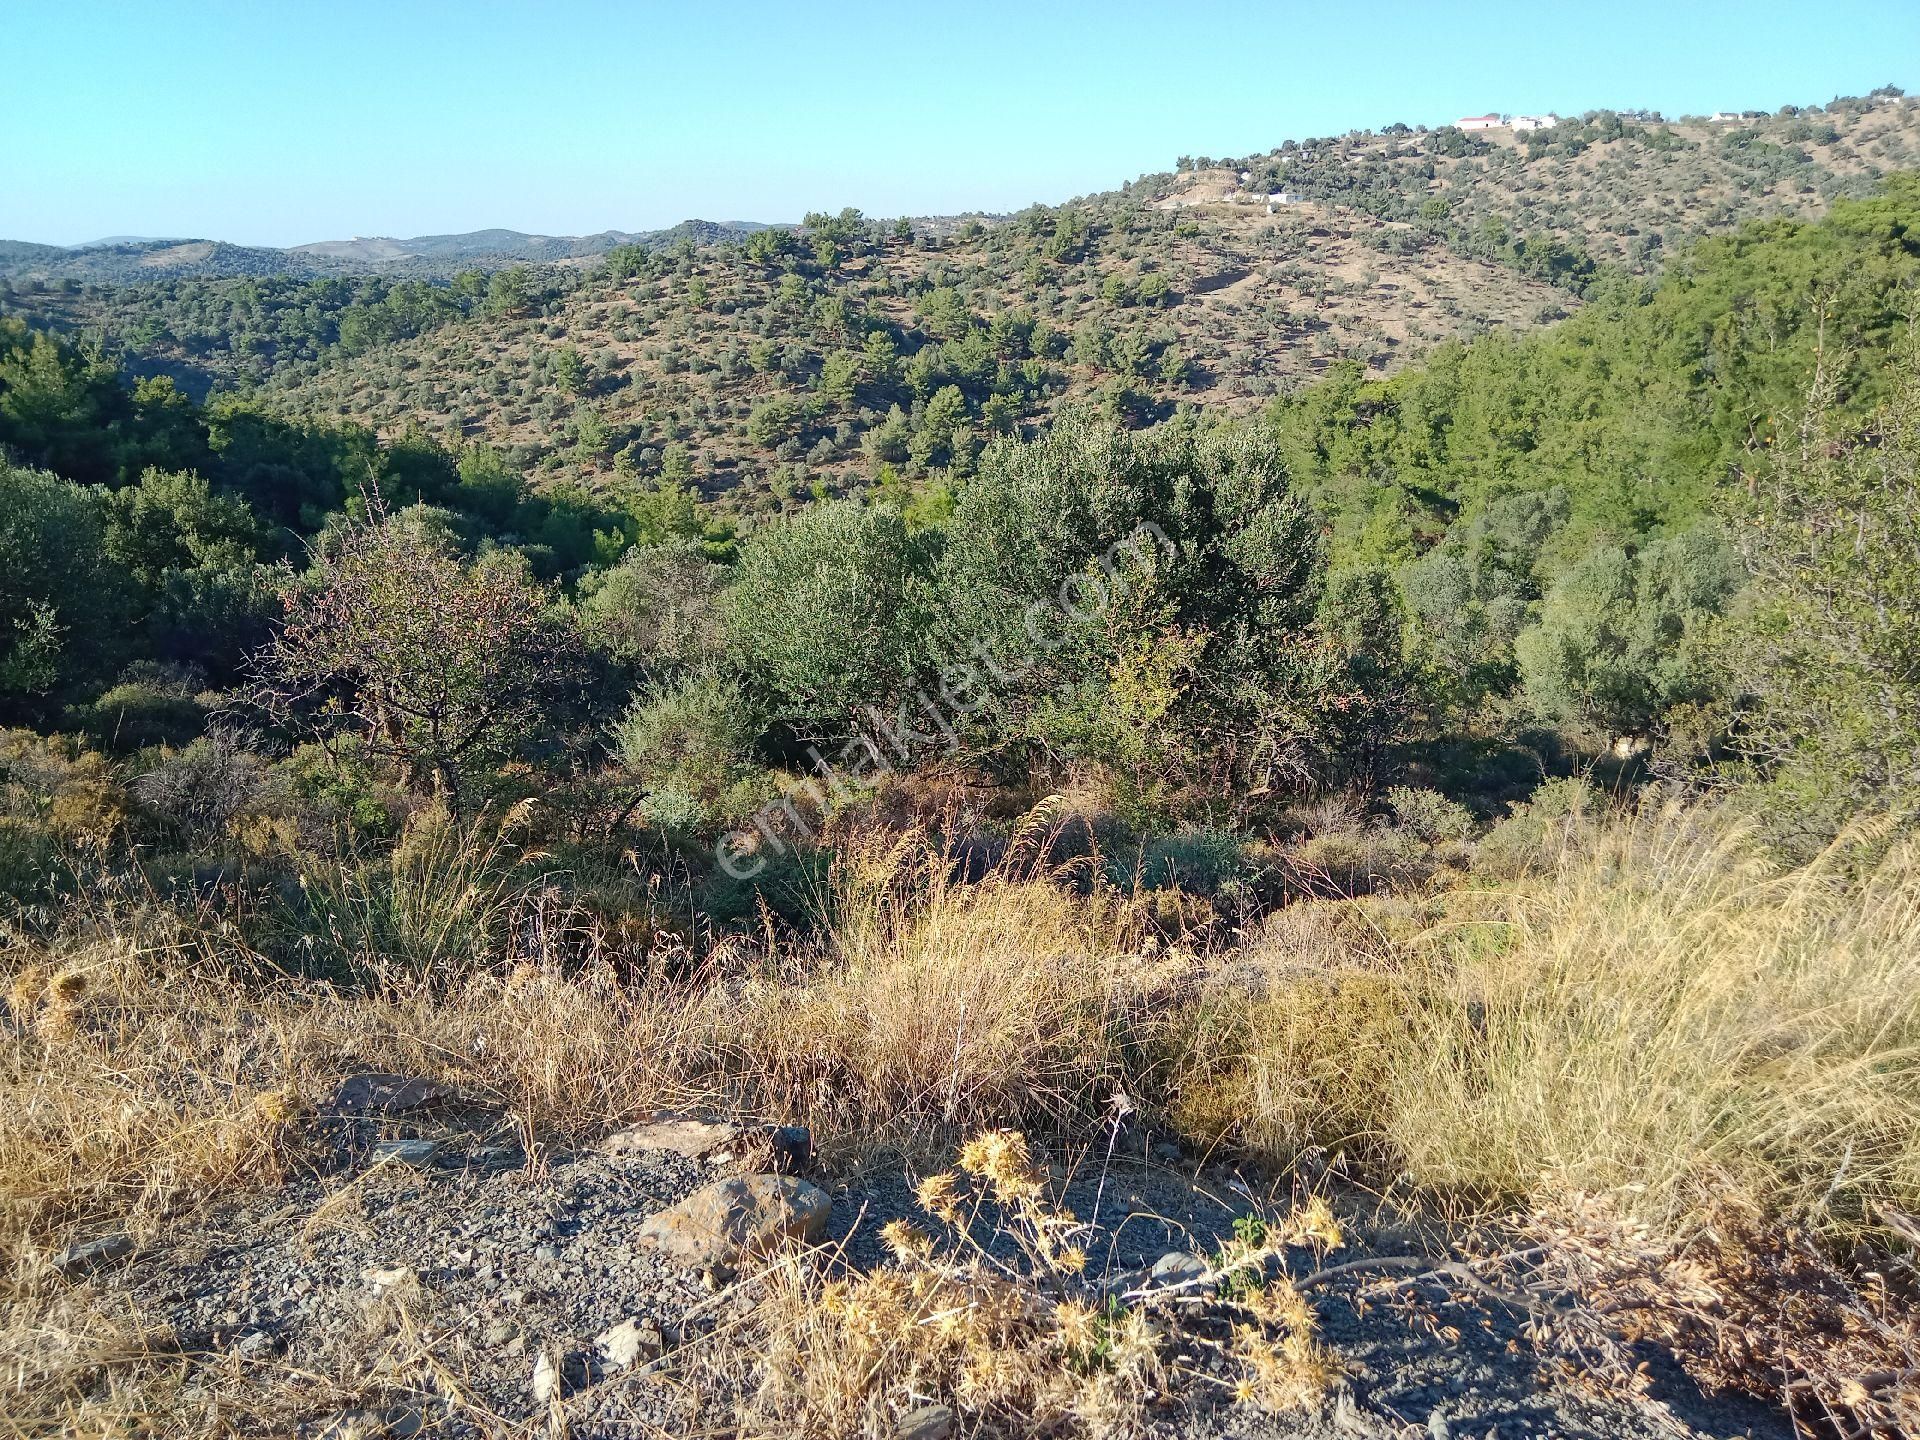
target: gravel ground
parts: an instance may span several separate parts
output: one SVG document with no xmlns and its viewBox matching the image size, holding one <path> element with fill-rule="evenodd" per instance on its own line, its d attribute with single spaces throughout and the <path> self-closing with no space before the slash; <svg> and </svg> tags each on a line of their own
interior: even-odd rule
<svg viewBox="0 0 1920 1440">
<path fill-rule="evenodd" d="M 391 1125 L 343 1121 L 340 1169 L 230 1210 L 194 1234 L 175 1234 L 81 1278 L 102 1300 L 171 1324 L 180 1347 L 222 1376 L 278 1386 L 309 1418 L 292 1432 L 316 1437 L 350 1406 L 382 1420 L 335 1427 L 335 1436 L 505 1434 L 535 1426 L 548 1410 L 533 1383 L 543 1353 L 558 1363 L 567 1435 L 579 1440 L 726 1432 L 734 1397 L 698 1386 L 695 1367 L 675 1365 L 676 1350 L 734 1346 L 751 1367 L 753 1286 L 678 1268 L 632 1240 L 640 1222 L 716 1177 L 711 1165 L 669 1153 L 560 1155 L 530 1164 L 517 1149 L 455 1122 L 406 1128 L 442 1138 L 434 1154 L 380 1154 L 372 1144 Z M 1435 1287 L 1384 1289 L 1376 1273 L 1313 1291 L 1324 1335 L 1348 1370 L 1349 1389 L 1319 1416 L 1268 1417 L 1229 1407 L 1173 1410 L 1153 1423 L 1167 1437 L 1580 1437 L 1791 1436 L 1787 1422 L 1756 1406 L 1701 1397 L 1661 1355 L 1645 1355 L 1655 1383 L 1640 1399 L 1613 1393 L 1545 1360 L 1525 1338 L 1525 1316 L 1488 1301 L 1450 1298 Z M 1166 1156 L 1082 1167 L 1061 1198 L 1080 1218 L 1100 1218 L 1087 1274 L 1112 1282 L 1177 1250 L 1208 1254 L 1242 1213 L 1276 1210 L 1274 1195 L 1223 1169 L 1187 1170 Z M 907 1176 L 875 1171 L 841 1183 L 815 1175 L 834 1197 L 828 1241 L 855 1268 L 883 1263 L 876 1232 L 891 1217 L 920 1218 Z M 1356 1194 L 1332 1191 L 1350 1242 L 1335 1258 L 1448 1253 L 1432 1234 Z M 660 1364 L 613 1368 L 596 1353 L 594 1338 L 628 1320 L 667 1353 Z M 354 1377 L 350 1394 L 322 1377 Z"/>
</svg>

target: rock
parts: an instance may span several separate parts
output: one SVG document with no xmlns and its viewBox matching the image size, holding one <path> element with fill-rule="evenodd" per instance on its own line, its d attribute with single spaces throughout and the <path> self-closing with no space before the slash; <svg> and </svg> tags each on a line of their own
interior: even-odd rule
<svg viewBox="0 0 1920 1440">
<path fill-rule="evenodd" d="M 812 1162 L 811 1132 L 800 1126 L 745 1125 L 664 1114 L 647 1123 L 617 1132 L 601 1143 L 604 1154 L 670 1153 L 706 1163 L 731 1165 L 738 1173 L 798 1174 Z"/>
<path fill-rule="evenodd" d="M 1443 1412 L 1437 1409 L 1429 1413 L 1427 1428 L 1431 1440 L 1451 1440 L 1451 1428 Z"/>
<path fill-rule="evenodd" d="M 390 1268 L 369 1268 L 362 1271 L 362 1280 L 374 1294 L 378 1294 L 418 1282 L 417 1272 L 409 1266 L 399 1266 Z"/>
<path fill-rule="evenodd" d="M 561 1369 L 548 1352 L 543 1351 L 536 1359 L 531 1380 L 531 1392 L 536 1403 L 544 1405 L 561 1392 L 563 1383 Z"/>
<path fill-rule="evenodd" d="M 389 1161 L 417 1169 L 429 1169 L 441 1148 L 441 1141 L 429 1139 L 400 1139 L 375 1142 L 372 1148 L 372 1156 L 375 1164 Z"/>
<path fill-rule="evenodd" d="M 1208 1272 L 1209 1266 L 1202 1258 L 1189 1252 L 1169 1252 L 1156 1261 L 1151 1270 L 1150 1277 L 1153 1283 L 1161 1285 L 1178 1285 L 1198 1281 Z"/>
<path fill-rule="evenodd" d="M 954 1433 L 956 1422 L 954 1413 L 947 1405 L 931 1404 L 916 1409 L 901 1419 L 895 1430 L 896 1440 L 947 1440 Z"/>
<path fill-rule="evenodd" d="M 135 1243 L 129 1235 L 116 1233 L 71 1246 L 52 1257 L 51 1263 L 56 1272 L 65 1277 L 78 1277 L 102 1266 L 131 1256 L 135 1250 Z"/>
<path fill-rule="evenodd" d="M 607 1137 L 600 1147 L 605 1154 L 621 1154 L 665 1152 L 699 1160 L 732 1144 L 743 1132 L 743 1127 L 725 1122 L 712 1122 L 674 1115 L 662 1115 L 647 1123 L 626 1129 Z"/>
<path fill-rule="evenodd" d="M 639 1228 L 639 1238 L 669 1258 L 692 1269 L 727 1267 L 766 1251 L 787 1240 L 813 1241 L 822 1233 L 831 1212 L 831 1199 L 820 1188 L 789 1176 L 754 1175 L 720 1180 L 695 1192 L 680 1203 L 648 1218 Z"/>
<path fill-rule="evenodd" d="M 543 1350 L 536 1360 L 531 1382 L 531 1389 L 535 1402 L 543 1405 L 556 1398 L 562 1398 L 584 1387 L 591 1380 L 586 1358 L 578 1350 L 569 1348 L 558 1351 L 549 1348 Z"/>
<path fill-rule="evenodd" d="M 665 1339 L 657 1323 L 651 1320 L 629 1318 L 601 1333 L 596 1339 L 596 1347 L 609 1369 L 615 1371 L 658 1358 L 664 1351 Z"/>
<path fill-rule="evenodd" d="M 243 1360 L 263 1360 L 275 1353 L 280 1347 L 280 1339 L 267 1330 L 254 1330 L 240 1337 L 232 1347 L 232 1354 Z"/>
<path fill-rule="evenodd" d="M 341 1081 L 321 1108 L 321 1113 L 338 1116 L 394 1116 L 425 1109 L 454 1099 L 454 1092 L 449 1088 L 427 1080 L 392 1074 L 366 1073 L 351 1076 Z"/>
<path fill-rule="evenodd" d="M 488 1326 L 482 1336 L 482 1343 L 490 1347 L 505 1345 L 519 1334 L 517 1327 L 510 1322 L 503 1320 L 497 1320 Z"/>
</svg>

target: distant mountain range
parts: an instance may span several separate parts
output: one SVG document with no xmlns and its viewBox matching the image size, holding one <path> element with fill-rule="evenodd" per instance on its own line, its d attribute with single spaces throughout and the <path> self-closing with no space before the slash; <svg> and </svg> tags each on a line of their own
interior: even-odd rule
<svg viewBox="0 0 1920 1440">
<path fill-rule="evenodd" d="M 502 229 L 409 238 L 371 237 L 315 242 L 283 248 L 242 246 L 216 240 L 112 237 L 86 245 L 66 247 L 0 239 L 0 279 L 116 283 L 184 276 L 291 275 L 301 277 L 367 272 L 435 277 L 467 269 L 489 269 L 519 263 L 554 263 L 597 256 L 624 244 L 663 249 L 684 240 L 706 245 L 770 227 L 757 222 L 689 220 L 666 229 L 641 232 L 605 231 L 589 236 L 547 236 Z"/>
</svg>

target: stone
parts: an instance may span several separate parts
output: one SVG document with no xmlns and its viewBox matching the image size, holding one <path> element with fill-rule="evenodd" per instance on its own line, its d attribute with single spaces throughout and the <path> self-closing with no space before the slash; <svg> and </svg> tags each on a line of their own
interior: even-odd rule
<svg viewBox="0 0 1920 1440">
<path fill-rule="evenodd" d="M 531 1392 L 536 1403 L 545 1405 L 562 1391 L 563 1382 L 561 1369 L 550 1353 L 543 1351 L 536 1359 L 531 1380 Z"/>
<path fill-rule="evenodd" d="M 1151 1270 L 1150 1278 L 1157 1285 L 1181 1285 L 1199 1281 L 1208 1271 L 1209 1267 L 1202 1258 L 1189 1252 L 1169 1252 L 1156 1261 Z"/>
<path fill-rule="evenodd" d="M 753 1175 L 714 1182 L 666 1210 L 650 1217 L 639 1226 L 639 1238 L 663 1255 L 691 1269 L 728 1268 L 791 1240 L 810 1242 L 821 1236 L 831 1212 L 830 1196 L 816 1186 L 789 1176 Z"/>
<path fill-rule="evenodd" d="M 341 1081 L 321 1108 L 321 1113 L 339 1116 L 394 1116 L 421 1110 L 453 1100 L 454 1092 L 447 1087 L 422 1079 L 383 1073 L 365 1073 L 351 1076 Z"/>
<path fill-rule="evenodd" d="M 931 1404 L 916 1409 L 901 1419 L 895 1430 L 896 1440 L 947 1440 L 954 1434 L 956 1422 L 954 1413 L 947 1405 Z"/>
<path fill-rule="evenodd" d="M 376 1142 L 371 1149 L 374 1164 L 391 1162 L 417 1169 L 426 1169 L 432 1165 L 441 1148 L 441 1142 L 430 1139 L 396 1139 Z"/>
<path fill-rule="evenodd" d="M 52 1257 L 51 1264 L 58 1274 L 71 1278 L 86 1274 L 102 1266 L 131 1256 L 137 1247 L 131 1237 L 123 1233 L 116 1233 L 71 1246 Z"/>
<path fill-rule="evenodd" d="M 730 1165 L 739 1173 L 796 1174 L 812 1163 L 811 1133 L 804 1127 L 709 1121 L 669 1114 L 613 1134 L 601 1143 L 604 1154 L 670 1153 L 705 1163 Z"/>
<path fill-rule="evenodd" d="M 609 1370 L 618 1371 L 659 1357 L 665 1349 L 665 1340 L 658 1324 L 651 1320 L 629 1318 L 601 1333 L 596 1339 L 596 1347 Z"/>
<path fill-rule="evenodd" d="M 743 1127 L 725 1122 L 712 1122 L 674 1115 L 662 1115 L 647 1123 L 620 1131 L 608 1137 L 601 1145 L 602 1152 L 610 1154 L 671 1153 L 698 1161 L 732 1144 L 743 1132 Z"/>
<path fill-rule="evenodd" d="M 1427 1428 L 1431 1440 L 1451 1440 L 1451 1427 L 1443 1412 L 1437 1409 L 1429 1413 Z"/>
<path fill-rule="evenodd" d="M 587 1359 L 577 1350 L 569 1348 L 558 1350 L 547 1348 L 536 1359 L 530 1388 L 536 1403 L 543 1405 L 585 1387 L 591 1378 Z"/>
<path fill-rule="evenodd" d="M 267 1330 L 254 1330 L 240 1337 L 232 1347 L 232 1354 L 243 1360 L 263 1360 L 274 1354 L 281 1347 L 278 1338 Z"/>
<path fill-rule="evenodd" d="M 378 1294 L 417 1282 L 417 1272 L 409 1266 L 399 1266 L 388 1268 L 369 1268 L 362 1271 L 362 1280 L 373 1293 Z"/>
</svg>

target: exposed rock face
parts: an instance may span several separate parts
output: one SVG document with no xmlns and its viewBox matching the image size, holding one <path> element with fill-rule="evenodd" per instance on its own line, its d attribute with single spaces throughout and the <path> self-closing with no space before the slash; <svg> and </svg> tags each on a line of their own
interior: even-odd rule
<svg viewBox="0 0 1920 1440">
<path fill-rule="evenodd" d="M 818 1187 L 789 1176 L 755 1175 L 717 1181 L 695 1192 L 679 1203 L 648 1218 L 639 1228 L 640 1239 L 667 1257 L 690 1268 L 734 1267 L 789 1240 L 810 1242 L 822 1235 L 831 1211 L 831 1198 Z"/>
</svg>

